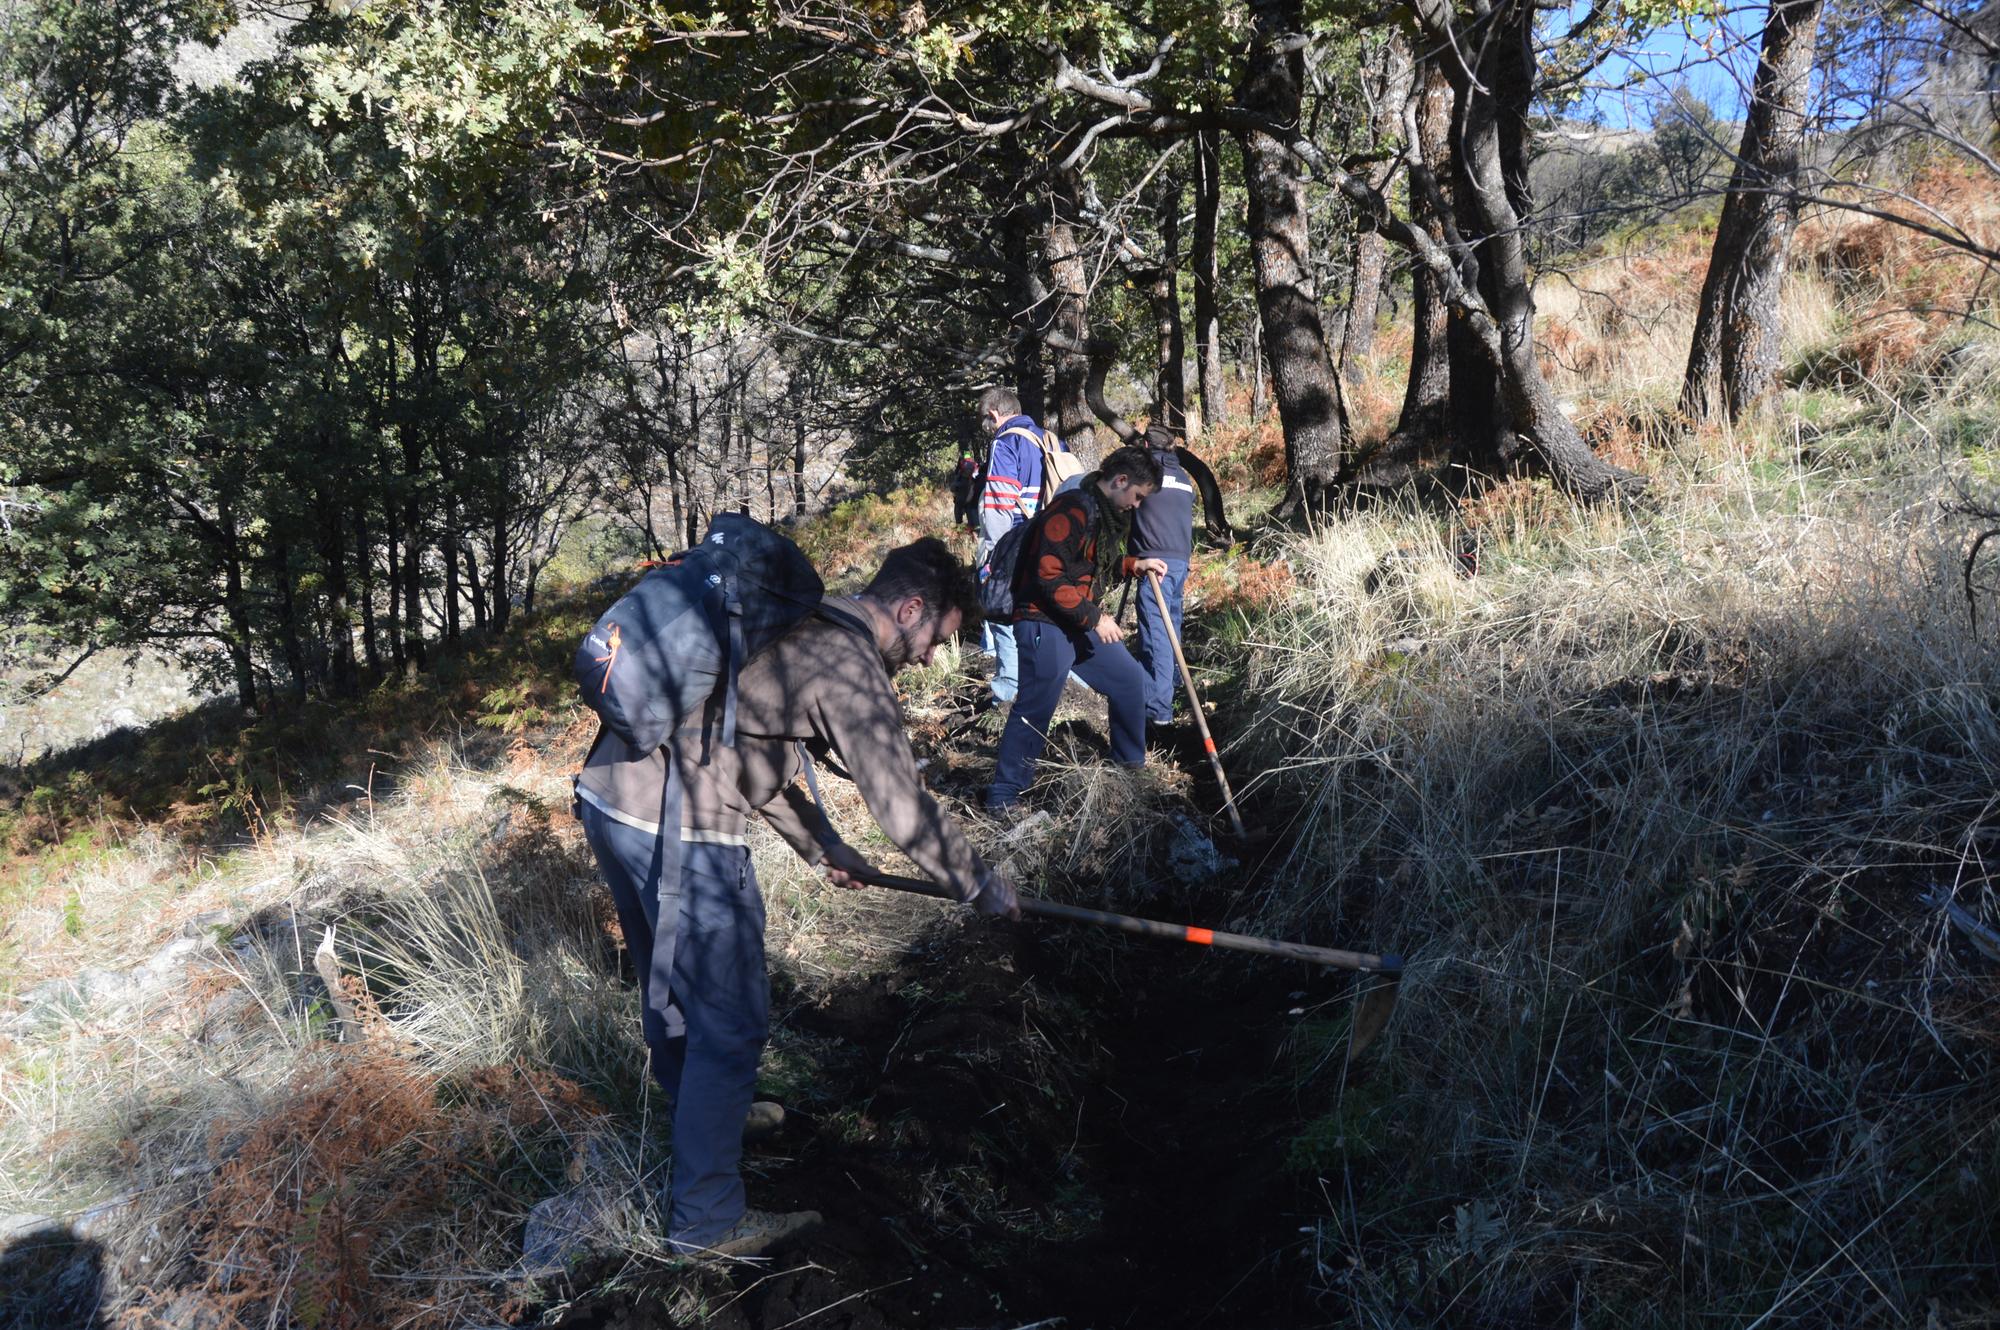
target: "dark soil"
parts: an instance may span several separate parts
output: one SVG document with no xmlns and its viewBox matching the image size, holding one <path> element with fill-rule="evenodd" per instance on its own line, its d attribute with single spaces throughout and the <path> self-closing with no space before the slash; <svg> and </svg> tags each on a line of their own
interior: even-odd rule
<svg viewBox="0 0 2000 1330">
<path fill-rule="evenodd" d="M 703 1271 L 698 1312 L 684 1269 L 574 1305 L 554 1323 L 570 1330 L 644 1330 L 691 1325 L 766 1330 L 797 1325 L 847 1330 L 881 1327 L 1288 1327 L 1322 1323 L 1306 1296 L 1300 1232 L 1316 1204 L 1281 1166 L 1304 1115 L 1278 1059 L 1301 990 L 1333 982 L 1291 965 L 1036 925 L 954 921 L 893 970 L 784 1017 L 787 1028 L 843 1051 L 809 1113 L 796 1106 L 773 1152 L 749 1161 L 753 1204 L 821 1211 L 825 1228 L 767 1270 Z"/>
</svg>

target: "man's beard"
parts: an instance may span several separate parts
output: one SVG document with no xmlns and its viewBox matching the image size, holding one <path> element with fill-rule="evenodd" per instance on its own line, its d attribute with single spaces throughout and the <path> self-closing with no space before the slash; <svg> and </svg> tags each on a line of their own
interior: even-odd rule
<svg viewBox="0 0 2000 1330">
<path fill-rule="evenodd" d="M 915 633 L 923 628 L 927 620 L 920 620 L 915 629 L 905 630 L 899 625 L 894 639 L 883 655 L 885 665 L 892 676 L 915 661 L 914 640 Z"/>
</svg>

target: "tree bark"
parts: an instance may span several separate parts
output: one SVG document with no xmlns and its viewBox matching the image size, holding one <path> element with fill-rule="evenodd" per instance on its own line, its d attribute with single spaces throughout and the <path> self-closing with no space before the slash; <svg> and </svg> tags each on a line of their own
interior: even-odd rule
<svg viewBox="0 0 2000 1330">
<path fill-rule="evenodd" d="M 488 626 L 488 615 L 485 589 L 481 582 L 476 548 L 468 533 L 460 538 L 459 545 L 464 561 L 465 584 L 473 614 L 474 632 L 483 634 Z"/>
<path fill-rule="evenodd" d="M 371 682 L 381 677 L 381 662 L 374 599 L 374 568 L 365 505 L 357 507 L 354 516 L 354 556 L 358 577 L 358 589 L 361 608 L 363 658 Z"/>
<path fill-rule="evenodd" d="M 1079 236 L 1078 183 L 1073 172 L 1056 172 L 1050 187 L 1051 210 L 1044 235 L 1044 258 L 1049 273 L 1051 306 L 1044 339 L 1054 353 L 1053 400 L 1047 405 L 1053 420 L 1042 420 L 1090 464 L 1099 459 L 1094 418 L 1087 396 L 1090 368 L 1088 354 L 1088 278 Z"/>
<path fill-rule="evenodd" d="M 1384 277 L 1386 242 L 1373 223 L 1364 218 L 1355 234 L 1350 254 L 1351 275 L 1348 311 L 1344 326 L 1339 362 L 1340 372 L 1351 381 L 1363 372 L 1372 353 Z M 1378 152 L 1399 136 L 1400 123 L 1411 94 L 1414 71 L 1408 43 L 1399 32 L 1395 32 L 1372 54 L 1363 72 L 1362 87 Z M 1370 167 L 1365 176 L 1368 187 L 1380 193 L 1387 190 L 1398 160 L 1392 156 Z"/>
<path fill-rule="evenodd" d="M 1219 274 L 1216 240 L 1217 215 L 1220 203 L 1220 165 L 1219 134 L 1214 130 L 1203 130 L 1195 137 L 1195 228 L 1191 253 L 1196 351 L 1202 429 L 1207 433 L 1229 418 L 1223 372 L 1218 296 Z"/>
<path fill-rule="evenodd" d="M 1361 376 L 1371 356 L 1385 266 L 1385 243 L 1377 230 L 1360 230 L 1354 237 L 1350 253 L 1351 272 L 1349 302 L 1340 352 L 1340 370 L 1351 381 Z"/>
<path fill-rule="evenodd" d="M 1201 500 L 1204 527 L 1213 538 L 1226 545 L 1235 543 L 1235 533 L 1226 516 L 1222 491 L 1212 470 L 1203 459 L 1185 447 L 1177 447 L 1174 452 L 1195 485 Z"/>
<path fill-rule="evenodd" d="M 1494 400 L 1482 405 L 1489 414 L 1497 405 L 1563 489 L 1588 502 L 1643 486 L 1643 480 L 1596 457 L 1561 410 L 1540 371 L 1534 352 L 1532 288 L 1522 218 L 1526 209 L 1526 123 L 1534 92 L 1533 31 L 1535 8 L 1528 0 L 1504 0 L 1489 10 L 1476 38 L 1456 28 L 1449 0 L 1415 0 L 1428 39 L 1463 55 L 1443 61 L 1454 91 L 1459 194 L 1450 201 L 1457 228 L 1469 245 L 1464 257 L 1477 262 L 1481 291 L 1497 329 L 1497 345 L 1487 357 L 1497 373 Z M 1460 422 L 1483 404 L 1472 402 L 1454 361 L 1452 389 Z"/>
<path fill-rule="evenodd" d="M 1177 432 L 1185 432 L 1187 420 L 1186 346 L 1178 293 L 1180 183 L 1177 178 L 1163 188 L 1157 204 L 1161 244 L 1160 267 L 1152 286 L 1151 298 L 1154 307 L 1158 345 L 1155 390 L 1155 419 Z"/>
<path fill-rule="evenodd" d="M 226 639 L 230 656 L 239 706 L 246 712 L 254 711 L 257 705 L 252 634 L 246 601 L 239 540 L 234 509 L 225 502 L 219 508 L 217 522 L 225 536 L 224 559 L 224 610 L 230 626 Z"/>
<path fill-rule="evenodd" d="M 347 544 L 338 501 L 322 496 L 318 501 L 323 523 L 320 556 L 326 580 L 328 601 L 328 628 L 332 683 L 335 694 L 344 698 L 357 693 L 357 664 L 355 655 L 352 600 L 353 588 L 348 575 L 346 553 Z"/>
<path fill-rule="evenodd" d="M 804 413 L 802 411 L 795 417 L 791 477 L 793 496 L 793 514 L 795 518 L 804 518 L 807 509 L 805 476 L 807 461 L 807 432 Z"/>
<path fill-rule="evenodd" d="M 401 427 L 405 491 L 402 526 L 404 545 L 401 569 L 403 620 L 401 625 L 404 659 L 420 668 L 428 664 L 422 612 L 422 494 L 425 488 L 422 470 L 422 442 L 414 423 L 405 421 Z"/>
<path fill-rule="evenodd" d="M 1807 127 L 1806 111 L 1822 0 L 1773 0 L 1768 15 L 1746 123 L 1703 286 L 1682 392 L 1682 409 L 1701 419 L 1720 410 L 1735 422 L 1774 385 L 1779 357 L 1779 297 L 1797 214 L 1790 192 L 1796 188 Z"/>
<path fill-rule="evenodd" d="M 279 589 L 278 608 L 279 642 L 291 680 L 291 690 L 295 699 L 302 702 L 307 698 L 311 675 L 299 632 L 295 574 L 292 565 L 290 547 L 279 543 L 270 551 L 271 574 Z"/>
<path fill-rule="evenodd" d="M 491 537 L 489 584 L 492 601 L 491 625 L 495 634 L 504 633 L 511 617 L 511 595 L 508 583 L 509 560 L 508 556 L 509 516 L 507 505 L 503 496 L 496 504 Z"/>
<path fill-rule="evenodd" d="M 1413 337 L 1409 374 L 1398 423 L 1379 451 L 1357 468 L 1358 483 L 1385 487 L 1403 484 L 1447 454 L 1452 435 L 1449 418 L 1453 361 L 1449 347 L 1450 311 L 1436 275 L 1421 263 L 1413 265 Z M 1427 59 L 1411 93 L 1408 118 L 1420 161 L 1436 170 L 1450 161 L 1452 94 L 1450 84 L 1434 59 Z M 1441 249 L 1448 244 L 1442 219 L 1421 185 L 1412 185 L 1411 196 L 1413 219 Z"/>
<path fill-rule="evenodd" d="M 394 505 L 385 496 L 385 567 L 388 598 L 385 628 L 388 634 L 391 667 L 400 675 L 406 660 L 405 636 L 402 627 L 402 597 L 403 583 L 398 556 L 402 546 L 401 532 Z"/>
<path fill-rule="evenodd" d="M 1017 201 L 1007 205 L 1001 222 L 1003 254 L 1017 276 L 1011 284 L 1009 323 L 1013 333 L 1013 385 L 1027 415 L 1039 422 L 1046 419 L 1047 387 L 1042 358 L 1041 332 L 1048 319 L 1047 292 L 1036 276 L 1039 218 L 1033 209 Z M 1025 156 L 1013 158 L 1024 174 L 1027 168 Z"/>
<path fill-rule="evenodd" d="M 1260 321 L 1286 445 L 1287 506 L 1318 503 L 1338 477 L 1346 444 L 1340 384 L 1328 354 L 1310 245 L 1305 177 L 1298 160 L 1281 140 L 1260 130 L 1239 133 L 1249 199 L 1248 230 L 1255 264 Z M 1253 34 L 1244 104 L 1278 126 L 1293 126 L 1299 120 L 1303 76 L 1302 43 L 1288 40 L 1303 31 L 1301 0 L 1259 0 L 1253 7 Z"/>
</svg>

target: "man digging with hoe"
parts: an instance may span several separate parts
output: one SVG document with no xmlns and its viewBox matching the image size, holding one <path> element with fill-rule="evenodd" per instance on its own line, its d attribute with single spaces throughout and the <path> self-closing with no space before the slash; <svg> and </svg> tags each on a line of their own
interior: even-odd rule
<svg viewBox="0 0 2000 1330">
<path fill-rule="evenodd" d="M 809 771 L 807 750 L 838 753 L 883 832 L 929 877 L 983 914 L 1020 917 L 1015 888 L 974 853 L 960 830 L 922 786 L 891 680 L 906 665 L 928 663 L 937 644 L 953 636 L 978 600 L 971 575 L 939 540 L 927 538 L 893 551 L 861 594 L 827 601 L 742 667 L 728 703 L 713 703 L 659 745 L 641 749 L 602 728 L 577 781 L 577 813 L 613 900 L 641 985 L 643 1031 L 655 1077 L 671 1104 L 673 1157 L 667 1238 L 676 1251 L 746 1258 L 769 1254 L 818 1226 L 814 1211 L 779 1214 L 748 1209 L 739 1166 L 745 1136 L 782 1120 L 777 1104 L 752 1104 L 759 1059 L 768 1034 L 768 981 L 764 951 L 765 910 L 750 860 L 746 821 L 755 812 L 835 885 L 856 886 L 879 875 L 830 825 L 815 798 L 795 782 Z M 733 741 L 711 742 L 707 729 L 723 706 L 733 707 Z"/>
</svg>

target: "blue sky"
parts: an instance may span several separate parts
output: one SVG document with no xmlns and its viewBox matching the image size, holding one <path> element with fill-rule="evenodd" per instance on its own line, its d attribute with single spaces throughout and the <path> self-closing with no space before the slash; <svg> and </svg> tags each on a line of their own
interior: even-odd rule
<svg viewBox="0 0 2000 1330">
<path fill-rule="evenodd" d="M 1673 87 L 1687 87 L 1725 121 L 1742 118 L 1745 93 L 1754 70 L 1765 5 L 1724 7 L 1716 17 L 1698 16 L 1657 29 L 1631 49 L 1613 55 L 1593 74 L 1591 91 L 1571 113 L 1584 118 L 1595 118 L 1614 128 L 1651 126 L 1655 114 Z M 1589 10 L 1588 0 L 1573 0 L 1568 16 L 1572 23 Z"/>
</svg>

